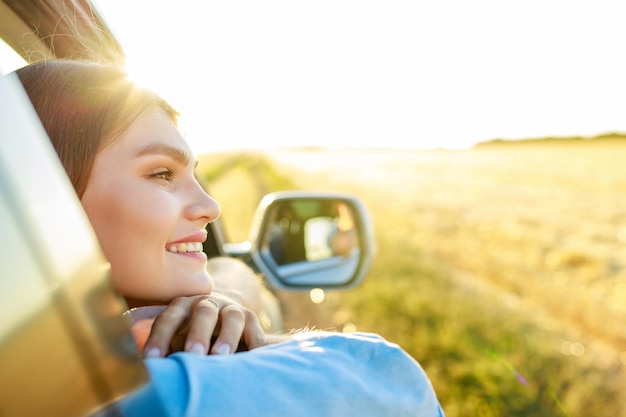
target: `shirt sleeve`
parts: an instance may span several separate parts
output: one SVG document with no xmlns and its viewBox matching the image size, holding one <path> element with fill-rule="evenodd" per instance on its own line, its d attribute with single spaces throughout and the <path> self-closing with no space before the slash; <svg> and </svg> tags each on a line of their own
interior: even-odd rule
<svg viewBox="0 0 626 417">
<path fill-rule="evenodd" d="M 203 356 L 184 353 L 176 353 L 166 358 L 145 360 L 151 376 L 151 385 L 161 399 L 165 415 L 194 417 L 205 416 L 337 416 L 395 416 L 440 417 L 444 414 L 431 384 L 421 366 L 397 345 L 389 342 L 377 335 L 366 333 L 345 333 L 311 332 L 296 335 L 289 341 L 231 355 L 215 355 Z M 140 415 L 143 406 L 140 398 L 125 410 L 127 415 Z"/>
</svg>

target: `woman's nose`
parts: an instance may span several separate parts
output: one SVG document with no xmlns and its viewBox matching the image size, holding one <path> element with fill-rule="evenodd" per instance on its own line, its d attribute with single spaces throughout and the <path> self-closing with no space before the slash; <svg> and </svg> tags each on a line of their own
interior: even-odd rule
<svg viewBox="0 0 626 417">
<path fill-rule="evenodd" d="M 186 217 L 192 220 L 202 219 L 207 223 L 214 221 L 220 216 L 221 210 L 217 201 L 207 194 L 200 184 L 196 183 L 193 192 L 193 197 L 189 205 L 187 205 L 185 213 Z"/>
</svg>

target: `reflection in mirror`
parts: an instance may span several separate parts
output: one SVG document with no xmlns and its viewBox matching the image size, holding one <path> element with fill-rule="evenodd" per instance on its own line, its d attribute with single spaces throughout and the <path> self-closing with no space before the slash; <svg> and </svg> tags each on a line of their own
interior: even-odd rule
<svg viewBox="0 0 626 417">
<path fill-rule="evenodd" d="M 267 237 L 271 256 L 277 265 L 283 265 L 305 261 L 316 261 L 328 259 L 335 257 L 351 257 L 358 256 L 359 239 L 355 225 L 353 209 L 344 201 L 334 200 L 303 199 L 279 201 L 271 207 L 269 227 Z"/>
<path fill-rule="evenodd" d="M 375 251 L 372 226 L 367 210 L 360 200 L 346 193 L 328 192 L 318 192 L 284 191 L 266 195 L 259 205 L 250 235 L 251 248 L 249 253 L 253 261 L 270 285 L 278 289 L 309 290 L 313 288 L 330 289 L 342 289 L 354 287 L 360 283 L 368 270 Z"/>
</svg>

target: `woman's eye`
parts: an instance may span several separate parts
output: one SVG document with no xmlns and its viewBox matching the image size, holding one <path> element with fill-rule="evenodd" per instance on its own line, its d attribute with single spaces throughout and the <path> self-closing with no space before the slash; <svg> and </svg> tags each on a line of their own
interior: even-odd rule
<svg viewBox="0 0 626 417">
<path fill-rule="evenodd" d="M 151 177 L 162 180 L 168 181 L 168 182 L 173 180 L 174 178 L 175 172 L 172 170 L 162 170 L 164 171 L 159 171 L 152 174 Z"/>
</svg>

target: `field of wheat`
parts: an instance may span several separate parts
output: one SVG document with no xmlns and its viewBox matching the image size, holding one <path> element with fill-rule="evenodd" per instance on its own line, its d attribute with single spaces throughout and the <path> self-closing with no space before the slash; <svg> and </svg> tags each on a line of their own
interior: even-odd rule
<svg viewBox="0 0 626 417">
<path fill-rule="evenodd" d="M 287 188 L 340 190 L 359 195 L 370 209 L 375 224 L 379 253 L 363 286 L 334 296 L 336 327 L 378 332 L 401 345 L 426 368 L 448 416 L 565 416 L 622 415 L 626 409 L 626 163 L 626 147 L 614 144 L 536 145 L 510 145 L 465 151 L 345 150 L 274 151 L 261 155 L 278 177 L 291 180 L 278 186 L 265 186 L 264 192 Z M 223 206 L 226 219 L 230 206 Z"/>
</svg>

